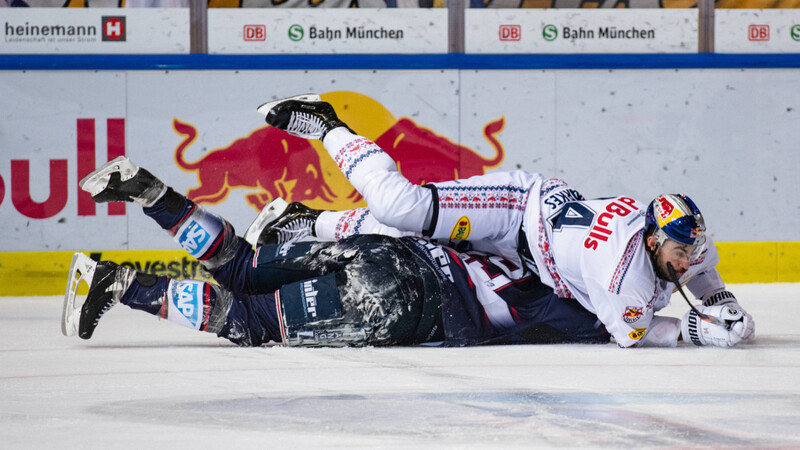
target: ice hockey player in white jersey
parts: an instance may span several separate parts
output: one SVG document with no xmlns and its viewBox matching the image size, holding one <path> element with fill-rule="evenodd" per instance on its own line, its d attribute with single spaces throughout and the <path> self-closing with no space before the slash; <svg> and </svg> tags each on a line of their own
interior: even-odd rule
<svg viewBox="0 0 800 450">
<path fill-rule="evenodd" d="M 689 196 L 674 194 L 661 195 L 647 205 L 625 196 L 588 200 L 562 180 L 523 171 L 500 172 L 463 179 L 420 186 L 412 184 L 399 173 L 395 162 L 375 143 L 356 134 L 337 118 L 332 106 L 311 93 L 270 102 L 258 107 L 268 124 L 307 139 L 319 139 L 348 180 L 364 197 L 369 208 L 346 211 L 311 211 L 298 204 L 289 205 L 278 219 L 262 229 L 261 242 L 286 240 L 286 232 L 309 232 L 321 239 L 338 239 L 354 234 L 381 233 L 397 236 L 413 234 L 457 243 L 468 240 L 472 249 L 501 256 L 525 269 L 510 275 L 523 277 L 533 272 L 562 299 L 574 299 L 599 318 L 620 347 L 655 346 L 676 346 L 680 339 L 698 345 L 732 346 L 754 340 L 754 319 L 740 306 L 715 269 L 719 256 L 705 229 L 704 218 Z M 654 314 L 668 305 L 676 284 L 684 285 L 703 303 L 678 319 Z"/>
</svg>

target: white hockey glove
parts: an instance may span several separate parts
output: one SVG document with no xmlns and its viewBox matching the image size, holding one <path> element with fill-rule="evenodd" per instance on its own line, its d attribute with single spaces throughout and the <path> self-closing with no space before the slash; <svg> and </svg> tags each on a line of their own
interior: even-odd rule
<svg viewBox="0 0 800 450">
<path fill-rule="evenodd" d="M 745 315 L 749 322 L 749 326 L 745 331 L 745 333 L 742 337 L 742 343 L 750 343 L 755 338 L 754 327 L 754 320 L 747 311 L 739 305 L 737 300 L 731 292 L 725 290 L 717 292 L 702 301 L 704 306 L 723 305 L 731 305 L 742 312 Z"/>
<path fill-rule="evenodd" d="M 722 347 L 730 347 L 734 346 L 746 337 L 754 335 L 754 323 L 751 317 L 745 313 L 735 303 L 726 305 L 702 306 L 697 309 L 702 313 L 717 319 L 721 324 L 716 323 L 710 320 L 703 320 L 692 309 L 684 316 L 681 322 L 681 332 L 683 340 L 690 341 L 696 345 L 712 345 Z"/>
<path fill-rule="evenodd" d="M 734 295 L 728 291 L 724 290 L 715 293 L 707 298 L 703 299 L 703 306 L 723 305 L 731 303 L 738 303 L 738 302 Z"/>
</svg>

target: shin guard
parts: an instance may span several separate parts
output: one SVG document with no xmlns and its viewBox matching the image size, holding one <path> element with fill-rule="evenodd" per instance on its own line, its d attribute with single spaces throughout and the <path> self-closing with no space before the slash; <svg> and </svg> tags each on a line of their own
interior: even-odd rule
<svg viewBox="0 0 800 450">
<path fill-rule="evenodd" d="M 181 220 L 170 232 L 176 242 L 191 255 L 200 261 L 207 269 L 212 270 L 230 261 L 235 255 L 238 245 L 238 241 L 232 225 L 220 217 L 207 211 L 203 207 L 195 205 L 186 217 Z"/>
</svg>

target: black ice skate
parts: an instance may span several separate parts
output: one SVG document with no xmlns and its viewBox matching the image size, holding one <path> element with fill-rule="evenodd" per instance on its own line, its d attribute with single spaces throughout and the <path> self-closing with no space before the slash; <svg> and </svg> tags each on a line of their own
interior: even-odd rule
<svg viewBox="0 0 800 450">
<path fill-rule="evenodd" d="M 310 236 L 315 237 L 314 225 L 321 211 L 312 209 L 298 202 L 288 203 L 281 198 L 277 198 L 264 207 L 258 216 L 245 233 L 245 239 L 254 247 L 269 244 L 282 244 L 299 241 Z"/>
<path fill-rule="evenodd" d="M 266 123 L 296 136 L 307 139 L 317 139 L 322 140 L 329 131 L 335 128 L 347 126 L 338 119 L 332 106 L 328 103 L 321 101 L 320 95 L 305 94 L 265 103 L 259 107 L 258 111 L 266 116 Z"/>
<path fill-rule="evenodd" d="M 83 339 L 90 339 L 99 320 L 107 311 L 117 303 L 134 279 L 136 272 L 109 261 L 94 262 L 89 256 L 79 252 L 73 255 L 62 313 L 62 333 L 66 336 L 72 336 L 76 334 Z M 89 286 L 88 296 L 80 306 L 75 303 L 78 286 L 83 279 Z"/>
<path fill-rule="evenodd" d="M 166 191 L 166 186 L 148 171 L 137 166 L 124 156 L 120 156 L 97 169 L 80 181 L 79 185 L 81 189 L 91 194 L 94 201 L 100 203 L 112 201 L 119 201 L 134 202 L 144 207 L 152 206 Z"/>
</svg>

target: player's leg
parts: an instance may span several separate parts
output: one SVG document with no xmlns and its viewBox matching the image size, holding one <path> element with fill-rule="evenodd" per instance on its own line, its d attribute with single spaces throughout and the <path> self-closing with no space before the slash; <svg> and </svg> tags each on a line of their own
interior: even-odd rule
<svg viewBox="0 0 800 450">
<path fill-rule="evenodd" d="M 142 206 L 145 214 L 155 220 L 161 228 L 167 231 L 180 246 L 192 256 L 199 260 L 221 285 L 232 291 L 242 291 L 246 271 L 252 261 L 253 253 L 249 245 L 242 239 L 236 236 L 235 231 L 230 223 L 176 192 L 146 170 L 122 156 L 105 164 L 80 181 L 80 187 L 91 194 L 95 202 L 122 201 L 134 202 Z"/>
<path fill-rule="evenodd" d="M 332 211 L 312 209 L 298 202 L 288 203 L 281 198 L 276 198 L 265 206 L 247 230 L 244 237 L 253 247 L 270 244 L 281 244 L 312 239 L 327 241 L 333 241 L 357 234 L 378 234 L 396 237 L 415 235 L 415 233 L 400 230 L 384 225 L 378 221 L 368 208 L 360 208 L 343 211 Z"/>
<path fill-rule="evenodd" d="M 611 337 L 596 315 L 583 308 L 576 300 L 559 298 L 550 288 L 546 286 L 548 293 L 528 302 L 525 308 L 525 325 L 511 334 L 516 338 L 521 338 L 524 343 L 608 343 Z"/>
<path fill-rule="evenodd" d="M 113 306 L 120 303 L 195 330 L 209 332 L 243 346 L 255 346 L 271 341 L 280 342 L 280 336 L 274 294 L 246 295 L 233 293 L 213 284 L 197 280 L 176 280 L 166 277 L 140 273 L 109 261 L 94 262 L 84 253 L 76 253 L 71 266 L 62 316 L 62 332 L 68 336 L 77 334 L 83 339 L 90 339 L 101 317 Z M 77 289 L 82 280 L 90 286 L 86 299 L 77 299 Z"/>
<path fill-rule="evenodd" d="M 395 161 L 373 142 L 352 132 L 336 115 L 331 105 L 323 101 L 316 95 L 303 95 L 264 104 L 258 110 L 266 115 L 266 123 L 300 137 L 321 140 L 325 148 L 351 183 L 364 197 L 372 213 L 378 221 L 390 227 L 421 234 L 430 220 L 434 205 L 430 190 L 411 183 L 398 172 Z"/>
<path fill-rule="evenodd" d="M 515 249 L 530 188 L 542 176 L 521 171 L 485 175 L 463 180 L 419 186 L 411 183 L 398 172 L 396 162 L 374 142 L 355 134 L 338 119 L 330 104 L 323 102 L 316 95 L 305 95 L 264 104 L 258 110 L 266 115 L 266 123 L 302 137 L 319 139 L 352 185 L 363 195 L 374 218 L 386 226 L 439 239 L 502 241 L 498 246 L 507 255 L 506 247 Z"/>
</svg>

